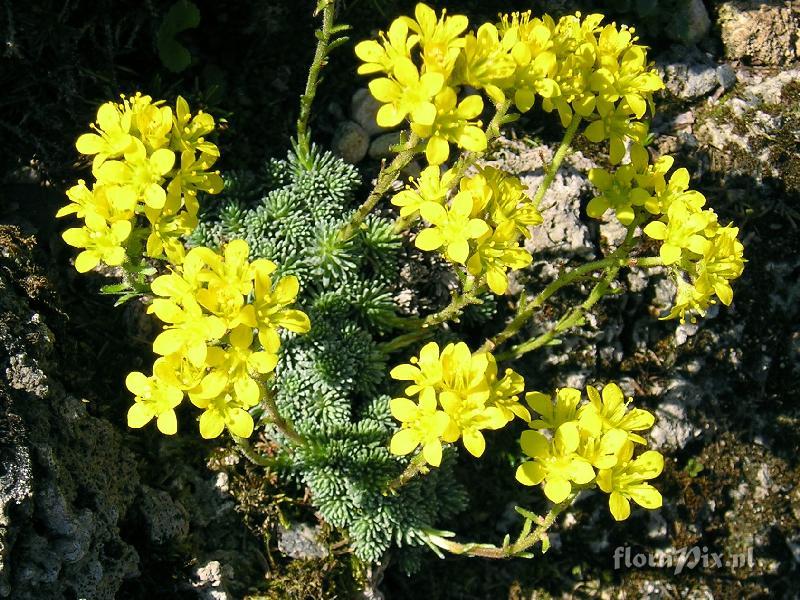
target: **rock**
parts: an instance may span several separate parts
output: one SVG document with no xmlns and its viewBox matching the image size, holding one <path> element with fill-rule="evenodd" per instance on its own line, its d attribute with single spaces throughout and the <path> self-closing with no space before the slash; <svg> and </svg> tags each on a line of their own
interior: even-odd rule
<svg viewBox="0 0 800 600">
<path fill-rule="evenodd" d="M 369 146 L 368 154 L 370 158 L 377 160 L 384 158 L 387 158 L 396 154 L 392 151 L 392 147 L 396 145 L 400 142 L 400 132 L 392 132 L 380 135 L 373 139 Z"/>
<path fill-rule="evenodd" d="M 718 25 L 726 57 L 735 60 L 743 60 L 746 64 L 759 65 L 786 65 L 800 58 L 800 39 L 797 34 L 800 23 L 800 8 L 796 1 L 766 3 L 761 0 L 733 0 L 721 3 L 718 9 Z"/>
<path fill-rule="evenodd" d="M 61 331 L 64 326 L 55 307 L 55 294 L 32 256 L 33 239 L 23 237 L 15 228 L 0 226 L 0 368 L 7 376 L 0 380 L 0 451 L 3 463 L 0 479 L 0 598 L 13 594 L 14 600 L 73 597 L 111 600 L 115 598 L 124 580 L 138 574 L 138 554 L 120 534 L 121 522 L 135 498 L 139 479 L 134 455 L 123 444 L 123 436 L 104 420 L 88 415 L 85 404 L 66 392 L 56 373 L 53 324 Z M 32 307 L 49 311 L 44 316 Z"/>
<path fill-rule="evenodd" d="M 368 88 L 361 88 L 355 92 L 352 98 L 350 109 L 350 117 L 363 128 L 370 137 L 387 131 L 387 129 L 378 125 L 376 121 L 376 115 L 381 105 L 371 94 Z"/>
<path fill-rule="evenodd" d="M 678 399 L 667 397 L 655 411 L 655 424 L 650 432 L 650 438 L 655 448 L 674 450 L 680 449 L 701 434 L 701 430 L 695 427 L 687 414 L 685 406 Z"/>
<path fill-rule="evenodd" d="M 279 530 L 278 545 L 279 550 L 285 555 L 294 558 L 301 558 L 305 559 L 316 558 L 325 558 L 328 554 L 328 550 L 326 546 L 319 541 L 319 536 L 320 530 L 319 526 L 315 527 L 302 523 L 294 523 L 288 529 L 281 526 Z"/>
<path fill-rule="evenodd" d="M 724 91 L 730 90 L 737 82 L 737 75 L 735 70 L 728 64 L 719 65 L 716 70 L 717 81 Z"/>
<path fill-rule="evenodd" d="M 532 228 L 532 235 L 525 243 L 525 248 L 534 254 L 534 260 L 544 260 L 553 266 L 553 258 L 580 257 L 593 257 L 595 249 L 588 228 L 582 219 L 581 199 L 592 187 L 587 178 L 588 170 L 596 165 L 577 151 L 567 158 L 541 202 L 539 208 L 543 218 L 543 224 Z M 552 160 L 553 150 L 548 147 L 531 148 L 519 142 L 505 141 L 503 150 L 498 153 L 498 161 L 507 170 L 518 175 L 532 197 L 544 178 L 543 165 Z"/>
<path fill-rule="evenodd" d="M 685 45 L 694 45 L 701 41 L 706 35 L 710 29 L 711 21 L 705 6 L 701 0 L 689 0 L 679 3 L 665 31 L 671 39 Z"/>
<path fill-rule="evenodd" d="M 212 560 L 194 569 L 192 581 L 192 586 L 195 590 L 200 600 L 232 600 L 233 597 L 228 590 L 227 581 L 233 578 L 234 572 L 230 566 L 221 564 L 218 560 Z"/>
<path fill-rule="evenodd" d="M 148 536 L 152 543 L 160 545 L 170 541 L 179 541 L 186 538 L 189 528 L 186 512 L 180 504 L 174 502 L 168 493 L 162 490 L 156 490 L 143 484 L 139 508 L 143 518 Z"/>
<path fill-rule="evenodd" d="M 333 136 L 332 145 L 333 151 L 341 157 L 346 162 L 352 164 L 356 164 L 362 160 L 366 155 L 369 145 L 369 137 L 365 130 L 357 123 L 350 121 L 345 121 L 338 126 Z"/>
<path fill-rule="evenodd" d="M 679 46 L 673 48 L 664 58 L 657 63 L 664 74 L 665 87 L 678 98 L 686 100 L 693 100 L 709 94 L 718 86 L 718 82 L 715 63 L 705 54 L 694 48 L 686 48 Z"/>
</svg>

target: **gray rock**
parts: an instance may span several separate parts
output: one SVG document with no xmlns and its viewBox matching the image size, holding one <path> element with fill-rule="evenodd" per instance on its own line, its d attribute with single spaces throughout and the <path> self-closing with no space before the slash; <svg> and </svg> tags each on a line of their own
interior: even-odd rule
<svg viewBox="0 0 800 600">
<path fill-rule="evenodd" d="M 726 91 L 730 90 L 737 82 L 737 76 L 736 72 L 730 64 L 723 64 L 717 67 L 716 72 L 717 80 L 720 86 Z"/>
<path fill-rule="evenodd" d="M 319 526 L 315 527 L 302 523 L 294 523 L 288 529 L 281 526 L 279 530 L 278 545 L 279 550 L 285 555 L 294 558 L 301 558 L 305 559 L 314 558 L 322 558 L 328 555 L 328 550 L 326 546 L 319 541 L 319 536 L 320 530 Z"/>
<path fill-rule="evenodd" d="M 356 164 L 362 160 L 366 155 L 369 145 L 369 137 L 367 133 L 358 123 L 351 121 L 346 121 L 338 125 L 333 137 L 332 144 L 333 151 L 341 157 L 346 162 L 352 164 Z"/>
<path fill-rule="evenodd" d="M 727 59 L 740 60 L 753 65 L 787 65 L 800 58 L 800 39 L 797 34 L 800 23 L 800 13 L 796 2 L 783 2 L 767 3 L 760 0 L 733 0 L 719 4 L 718 12 L 718 23 L 720 34 Z"/>
<path fill-rule="evenodd" d="M 188 534 L 189 526 L 185 509 L 178 503 L 174 502 L 170 495 L 162 490 L 156 490 L 143 484 L 139 504 L 139 508 L 143 518 L 148 536 L 151 542 L 158 545 L 171 541 L 179 541 L 185 539 Z"/>
<path fill-rule="evenodd" d="M 655 448 L 674 450 L 683 448 L 687 443 L 701 435 L 701 430 L 693 425 L 692 420 L 688 417 L 685 405 L 675 398 L 666 398 L 655 411 L 655 424 L 651 430 L 649 436 Z"/>
<path fill-rule="evenodd" d="M 361 88 L 355 92 L 352 98 L 350 109 L 350 115 L 353 121 L 357 123 L 366 131 L 369 136 L 373 136 L 387 131 L 387 129 L 378 125 L 376 121 L 376 116 L 381 104 L 371 94 L 368 88 Z"/>
<path fill-rule="evenodd" d="M 211 560 L 193 570 L 192 585 L 200 600 L 232 600 L 233 598 L 228 589 L 228 580 L 232 579 L 234 575 L 233 569 L 228 565 L 224 565 L 216 560 Z"/>
<path fill-rule="evenodd" d="M 664 74 L 665 87 L 678 98 L 686 100 L 693 100 L 710 94 L 719 84 L 716 71 L 716 64 L 706 55 L 694 48 L 675 47 L 670 52 L 658 65 Z"/>
<path fill-rule="evenodd" d="M 701 41 L 709 31 L 711 23 L 708 13 L 702 0 L 689 0 L 679 3 L 666 29 L 667 35 L 673 40 L 686 45 L 694 45 Z"/>
</svg>

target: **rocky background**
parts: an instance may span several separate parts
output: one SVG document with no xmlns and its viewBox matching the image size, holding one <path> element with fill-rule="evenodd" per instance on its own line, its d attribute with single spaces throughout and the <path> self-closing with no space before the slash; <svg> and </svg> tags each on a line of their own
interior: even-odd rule
<svg viewBox="0 0 800 600">
<path fill-rule="evenodd" d="M 161 67 L 153 39 L 170 2 L 147 2 L 143 12 L 111 3 L 3 3 L 0 17 L 2 98 L 0 224 L 0 599 L 194 598 L 342 598 L 521 599 L 557 597 L 707 598 L 796 597 L 800 568 L 800 406 L 794 393 L 800 386 L 800 65 L 800 2 L 674 0 L 586 3 L 559 0 L 530 6 L 554 14 L 593 7 L 636 27 L 668 83 L 658 102 L 653 152 L 673 154 L 722 218 L 739 224 L 748 262 L 731 307 L 713 311 L 695 326 L 656 320 L 673 294 L 668 279 L 631 272 L 624 276 L 622 293 L 605 301 L 595 318 L 561 345 L 527 357 L 516 366 L 537 389 L 615 379 L 658 417 L 650 439 L 669 457 L 659 484 L 666 505 L 658 512 L 637 511 L 625 525 L 614 524 L 600 495 L 585 497 L 564 519 L 545 558 L 501 564 L 454 558 L 431 560 L 411 579 L 387 566 L 367 572 L 353 565 L 324 525 L 318 525 L 303 490 L 263 475 L 229 449 L 202 442 L 188 431 L 174 439 L 125 428 L 124 374 L 149 362 L 150 323 L 135 304 L 115 310 L 113 300 L 96 294 L 108 276 L 79 277 L 68 265 L 72 254 L 61 242 L 53 215 L 70 180 L 82 175 L 71 144 L 101 100 L 137 88 L 165 97 L 183 93 L 228 118 L 220 141 L 227 165 L 255 166 L 268 155 L 284 155 L 313 37 L 306 7 L 277 3 L 255 9 L 224 1 L 200 6 L 201 26 L 181 39 L 193 53 L 193 66 L 177 76 Z M 529 242 L 536 262 L 515 284 L 534 292 L 571 260 L 597 256 L 619 242 L 619 226 L 588 220 L 583 209 L 592 194 L 585 173 L 608 160 L 595 146 L 579 141 L 542 205 L 545 223 Z M 317 139 L 363 169 L 366 178 L 373 176 L 397 136 L 374 126 L 374 106 L 354 74 L 354 60 L 347 48 L 337 55 L 320 96 L 314 126 Z M 443 523 L 470 538 L 497 541 L 516 524 L 513 504 L 540 508 L 541 496 L 513 483 L 514 431 L 491 440 L 500 451 L 485 461 L 463 461 L 465 482 L 483 491 L 457 523 Z M 560 135 L 551 115 L 529 114 L 490 155 L 534 189 Z M 658 556 L 686 547 L 723 555 L 722 567 L 708 561 L 681 569 L 613 564 L 617 547 Z M 355 0 L 345 6 L 341 19 L 355 25 L 354 39 L 367 36 L 414 3 Z M 454 1 L 439 4 L 481 20 L 524 3 Z M 532 335 L 552 322 L 581 291 L 565 294 L 530 325 Z M 729 561 L 739 553 L 746 563 L 735 568 Z"/>
</svg>

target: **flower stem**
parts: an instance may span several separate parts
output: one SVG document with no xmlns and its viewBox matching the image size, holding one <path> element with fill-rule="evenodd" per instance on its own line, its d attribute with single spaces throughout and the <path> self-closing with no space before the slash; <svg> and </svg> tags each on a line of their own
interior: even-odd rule
<svg viewBox="0 0 800 600">
<path fill-rule="evenodd" d="M 527 551 L 538 542 L 545 544 L 547 537 L 547 532 L 561 513 L 575 501 L 580 492 L 575 492 L 562 502 L 551 507 L 547 515 L 538 519 L 536 529 L 527 533 L 523 532 L 513 544 L 505 544 L 499 547 L 492 544 L 478 543 L 460 543 L 436 533 L 429 533 L 425 538 L 430 544 L 454 554 L 494 559 L 502 559 L 523 556 L 530 556 Z"/>
<path fill-rule="evenodd" d="M 573 139 L 582 120 L 576 113 L 566 130 L 563 138 L 556 152 L 550 165 L 546 170 L 545 177 L 534 195 L 533 202 L 534 206 L 539 206 L 546 192 L 554 180 L 559 169 L 570 148 Z"/>
<path fill-rule="evenodd" d="M 279 463 L 274 458 L 262 455 L 255 451 L 248 439 L 247 439 L 232 435 L 232 437 L 242 455 L 255 465 L 267 468 L 273 468 Z"/>
<path fill-rule="evenodd" d="M 398 177 L 402 169 L 410 163 L 417 151 L 419 138 L 416 134 L 411 133 L 402 151 L 396 155 L 388 167 L 382 168 L 373 189 L 365 201 L 355 212 L 348 223 L 340 233 L 340 239 L 345 240 L 353 236 L 364 220 Z"/>
<path fill-rule="evenodd" d="M 397 494 L 398 490 L 419 474 L 426 474 L 429 470 L 422 452 L 414 456 L 401 474 L 386 485 L 384 495 Z"/>
<path fill-rule="evenodd" d="M 297 154 L 301 161 L 305 161 L 310 153 L 310 135 L 308 127 L 313 101 L 315 97 L 319 81 L 320 72 L 325 64 L 330 50 L 331 38 L 334 32 L 334 22 L 335 0 L 327 0 L 322 9 L 322 26 L 316 33 L 318 41 L 306 83 L 305 90 L 300 99 L 300 111 L 297 122 Z"/>
<path fill-rule="evenodd" d="M 295 446 L 304 446 L 308 444 L 307 440 L 300 435 L 294 428 L 291 423 L 281 416 L 273 395 L 267 390 L 262 401 L 262 405 L 269 416 L 269 422 L 273 425 Z"/>
</svg>

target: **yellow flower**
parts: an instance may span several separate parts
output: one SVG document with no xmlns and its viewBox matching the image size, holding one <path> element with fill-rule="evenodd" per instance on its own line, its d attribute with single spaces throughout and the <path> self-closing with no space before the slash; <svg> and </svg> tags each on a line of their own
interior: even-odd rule
<svg viewBox="0 0 800 600">
<path fill-rule="evenodd" d="M 132 149 L 125 153 L 124 160 L 108 160 L 97 168 L 93 172 L 99 184 L 128 187 L 132 189 L 137 198 L 143 198 L 145 205 L 155 209 L 162 209 L 166 201 L 166 191 L 161 185 L 165 177 L 173 168 L 175 161 L 175 154 L 171 150 L 164 148 L 159 149 L 148 156 L 144 145 L 140 140 L 135 139 Z"/>
<path fill-rule="evenodd" d="M 158 430 L 167 435 L 174 435 L 177 431 L 177 421 L 174 408 L 178 406 L 183 398 L 184 392 L 180 389 L 165 382 L 156 376 L 148 377 L 140 372 L 131 372 L 126 379 L 126 386 L 135 396 L 135 402 L 130 408 L 127 415 L 128 426 L 134 428 L 141 428 L 156 417 Z"/>
<path fill-rule="evenodd" d="M 355 54 L 365 63 L 358 67 L 358 74 L 369 74 L 381 72 L 392 75 L 394 64 L 400 59 L 410 59 L 412 49 L 419 40 L 419 36 L 415 35 L 409 36 L 409 29 L 406 19 L 398 18 L 393 21 L 387 33 L 380 32 L 381 41 L 369 40 L 361 42 L 355 46 Z"/>
<path fill-rule="evenodd" d="M 79 136 L 76 142 L 76 148 L 81 154 L 94 155 L 93 169 L 99 168 L 106 159 L 118 157 L 131 150 L 135 142 L 135 138 L 130 133 L 131 127 L 132 113 L 123 106 L 112 102 L 107 102 L 98 109 L 96 123 L 90 125 L 98 133 L 89 133 Z"/>
<path fill-rule="evenodd" d="M 448 171 L 443 172 L 439 166 L 432 165 L 425 168 L 417 180 L 411 179 L 414 188 L 409 187 L 395 195 L 391 201 L 394 205 L 400 207 L 400 217 L 415 216 L 424 203 L 431 202 L 444 205 L 450 189 L 455 185 L 455 173 Z"/>
<path fill-rule="evenodd" d="M 609 208 L 613 208 L 618 219 L 623 225 L 629 225 L 635 218 L 635 206 L 642 206 L 650 197 L 646 189 L 636 186 L 635 176 L 641 171 L 636 165 L 630 163 L 618 167 L 613 175 L 604 169 L 594 168 L 589 171 L 589 179 L 600 193 L 589 202 L 586 209 L 588 215 L 593 218 L 599 219 Z"/>
<path fill-rule="evenodd" d="M 390 453 L 397 455 L 405 455 L 412 452 L 421 445 L 423 456 L 427 463 L 437 467 L 441 464 L 442 450 L 441 438 L 450 423 L 450 419 L 447 414 L 438 409 L 435 397 L 420 397 L 418 404 L 406 398 L 396 398 L 390 401 L 390 409 L 393 417 L 402 423 L 402 428 L 393 435 L 390 444 Z"/>
<path fill-rule="evenodd" d="M 275 264 L 261 258 L 253 263 L 255 283 L 253 303 L 255 310 L 259 341 L 267 352 L 276 353 L 280 345 L 280 339 L 277 331 L 278 327 L 297 333 L 307 333 L 311 326 L 308 316 L 300 310 L 287 308 L 287 306 L 295 302 L 299 289 L 299 283 L 296 277 L 292 276 L 283 277 L 273 286 L 270 275 L 276 268 Z"/>
<path fill-rule="evenodd" d="M 490 221 L 495 227 L 499 227 L 510 221 L 516 226 L 516 231 L 526 237 L 530 236 L 529 227 L 542 224 L 542 218 L 537 208 L 528 196 L 519 178 L 493 167 L 482 167 L 477 174 L 470 178 L 462 178 L 461 183 L 461 189 L 472 191 L 475 197 L 481 200 L 474 203 L 473 212 L 474 216 L 485 209 Z"/>
<path fill-rule="evenodd" d="M 666 215 L 666 221 L 653 221 L 645 226 L 644 233 L 651 238 L 662 242 L 659 254 L 665 265 L 672 265 L 680 262 L 686 251 L 699 255 L 703 255 L 708 250 L 709 240 L 702 234 L 711 221 L 713 213 L 707 210 L 696 212 L 682 202 L 677 201 L 671 203 Z"/>
<path fill-rule="evenodd" d="M 739 277 L 744 270 L 743 245 L 738 239 L 738 228 L 728 226 L 719 228 L 707 247 L 703 255 L 696 263 L 697 277 L 695 283 L 697 287 L 706 290 L 712 290 L 726 306 L 731 304 L 733 297 L 730 281 Z"/>
<path fill-rule="evenodd" d="M 576 419 L 578 405 L 581 400 L 581 391 L 573 388 L 561 388 L 556 391 L 555 401 L 549 395 L 535 391 L 526 394 L 526 401 L 533 410 L 541 416 L 537 419 L 530 422 L 530 427 L 534 429 L 551 429 L 555 431 L 563 424 Z"/>
<path fill-rule="evenodd" d="M 179 353 L 184 355 L 196 366 L 202 366 L 206 360 L 209 342 L 217 341 L 225 335 L 227 328 L 223 320 L 216 316 L 203 314 L 201 307 L 193 302 L 188 302 L 182 307 L 168 301 L 158 304 L 152 304 L 148 309 L 148 313 L 155 313 L 159 319 L 169 325 L 156 338 L 153 343 L 153 351 L 157 354 L 164 356 Z"/>
<path fill-rule="evenodd" d="M 611 429 L 601 434 L 595 435 L 591 435 L 586 429 L 581 429 L 581 444 L 579 448 L 578 453 L 589 461 L 596 469 L 609 469 L 617 465 L 619 461 L 619 455 L 623 447 L 628 441 L 628 433 L 621 429 Z"/>
<path fill-rule="evenodd" d="M 623 102 L 616 106 L 610 103 L 597 99 L 597 110 L 600 118 L 591 122 L 583 133 L 589 141 L 597 143 L 606 139 L 610 140 L 610 160 L 613 165 L 621 161 L 625 153 L 625 141 L 630 140 L 639 144 L 644 144 L 647 133 L 647 124 L 631 119 L 629 107 Z"/>
<path fill-rule="evenodd" d="M 199 110 L 193 117 L 188 104 L 183 97 L 178 96 L 174 113 L 171 143 L 171 148 L 179 153 L 190 151 L 193 156 L 195 151 L 214 156 L 219 156 L 219 150 L 216 145 L 206 140 L 204 136 L 212 132 L 216 126 L 212 116 Z"/>
<path fill-rule="evenodd" d="M 473 152 L 483 152 L 487 146 L 487 139 L 480 122 L 473 122 L 483 111 L 483 101 L 479 95 L 469 95 L 458 103 L 456 93 L 452 87 L 446 87 L 434 97 L 435 107 L 434 118 L 428 124 L 412 119 L 411 130 L 426 141 L 425 153 L 428 162 L 433 165 L 443 164 L 449 157 L 449 143 L 454 143 L 461 148 Z"/>
<path fill-rule="evenodd" d="M 632 45 L 624 51 L 618 63 L 614 61 L 605 61 L 606 66 L 601 67 L 593 73 L 590 79 L 592 88 L 604 102 L 615 102 L 621 98 L 626 102 L 636 119 L 642 119 L 647 109 L 647 103 L 652 101 L 652 94 L 665 86 L 655 70 L 647 70 L 647 62 L 645 50 L 642 46 Z M 600 46 L 601 62 L 604 62 L 603 47 Z M 603 32 L 612 31 L 611 26 L 607 26 Z"/>
<path fill-rule="evenodd" d="M 486 405 L 485 400 L 479 400 L 473 392 L 467 395 L 451 391 L 443 391 L 438 398 L 444 412 L 450 417 L 450 425 L 443 435 L 446 442 L 453 442 L 461 438 L 465 449 L 476 457 L 481 457 L 485 449 L 485 439 L 480 430 L 485 429 L 501 429 L 508 421 L 499 407 Z"/>
<path fill-rule="evenodd" d="M 131 232 L 132 226 L 129 221 L 118 221 L 110 224 L 102 217 L 94 213 L 86 213 L 86 227 L 67 229 L 62 235 L 65 242 L 71 246 L 85 249 L 77 255 L 75 263 L 76 270 L 82 273 L 87 272 L 96 267 L 101 261 L 110 266 L 119 266 L 126 260 L 126 252 L 124 244 Z"/>
<path fill-rule="evenodd" d="M 431 126 L 436 118 L 437 109 L 432 100 L 442 89 L 445 79 L 440 73 L 425 73 L 421 75 L 412 61 L 405 58 L 400 58 L 395 62 L 393 71 L 394 79 L 385 77 L 372 80 L 368 85 L 373 96 L 379 101 L 385 103 L 377 113 L 377 124 L 382 127 L 395 127 L 409 115 L 412 124 Z"/>
<path fill-rule="evenodd" d="M 521 435 L 520 442 L 524 453 L 533 459 L 522 463 L 516 471 L 516 479 L 524 485 L 537 485 L 544 481 L 544 492 L 547 498 L 555 503 L 564 502 L 573 490 L 573 484 L 582 485 L 587 484 L 595 478 L 595 472 L 590 462 L 576 453 L 580 442 L 580 435 L 577 423 L 571 420 L 559 426 L 551 442 L 538 431 L 528 430 Z"/>
<path fill-rule="evenodd" d="M 517 64 L 510 53 L 517 41 L 517 30 L 506 31 L 501 39 L 497 29 L 492 23 L 485 23 L 479 27 L 477 33 L 470 32 L 465 39 L 463 52 L 456 69 L 458 82 L 471 86 L 477 89 L 484 89 L 489 97 L 497 104 L 505 102 L 505 90 L 510 88 Z"/>
<path fill-rule="evenodd" d="M 687 313 L 697 313 L 701 316 L 704 316 L 709 306 L 714 303 L 712 298 L 714 293 L 713 288 L 709 287 L 700 288 L 686 281 L 680 275 L 677 279 L 677 289 L 676 294 L 671 311 L 665 316 L 661 317 L 660 320 L 666 320 L 679 318 L 681 323 L 685 323 Z M 691 323 L 696 323 L 696 317 L 691 314 L 690 319 Z"/>
<path fill-rule="evenodd" d="M 526 422 L 530 421 L 531 417 L 530 412 L 520 402 L 520 395 L 524 389 L 524 378 L 511 369 L 506 369 L 502 379 L 497 379 L 497 367 L 496 360 L 490 353 L 486 353 L 488 364 L 485 374 L 490 390 L 490 394 L 487 404 L 498 408 L 507 424 L 512 421 L 515 416 Z"/>
<path fill-rule="evenodd" d="M 265 351 L 256 351 L 251 348 L 254 337 L 252 328 L 245 325 L 239 325 L 229 332 L 227 349 L 215 348 L 216 360 L 210 365 L 216 370 L 225 374 L 229 385 L 232 385 L 236 399 L 245 407 L 255 406 L 258 402 L 261 394 L 260 387 L 252 375 L 266 375 L 272 372 L 277 364 L 279 358 L 276 354 Z"/>
<path fill-rule="evenodd" d="M 210 439 L 218 437 L 226 427 L 234 435 L 238 437 L 247 438 L 251 435 L 254 428 L 254 423 L 252 417 L 231 392 L 227 376 L 219 371 L 211 371 L 202 381 L 199 386 L 189 393 L 190 399 L 195 406 L 204 410 L 199 419 L 199 428 L 201 436 L 205 439 Z"/>
<path fill-rule="evenodd" d="M 150 152 L 168 145 L 173 124 L 173 113 L 171 107 L 161 106 L 162 102 L 152 103 L 151 97 L 137 93 L 125 101 L 130 108 L 132 115 L 132 129 L 145 144 Z"/>
<path fill-rule="evenodd" d="M 435 342 L 431 342 L 422 347 L 418 356 L 410 359 L 411 364 L 404 364 L 396 366 L 390 371 L 390 375 L 393 379 L 413 382 L 413 384 L 405 388 L 405 394 L 412 396 L 419 393 L 421 397 L 436 398 L 436 390 L 442 380 L 442 365 L 440 360 L 439 345 Z"/>
<path fill-rule="evenodd" d="M 407 17 L 403 18 L 408 27 L 418 35 L 422 58 L 427 73 L 437 72 L 448 78 L 453 69 L 454 65 L 464 46 L 464 38 L 460 37 L 469 24 L 467 17 L 462 15 L 446 16 L 446 11 L 442 11 L 441 17 L 437 20 L 435 11 L 423 3 L 418 3 L 415 8 L 415 20 Z"/>
<path fill-rule="evenodd" d="M 508 287 L 508 269 L 517 270 L 528 266 L 532 261 L 532 257 L 529 252 L 519 245 L 517 241 L 518 234 L 514 221 L 507 221 L 492 232 L 487 232 L 483 237 L 479 239 L 474 253 L 469 259 L 466 264 L 469 273 L 475 276 L 486 274 L 486 281 L 492 292 L 498 295 L 504 294 Z"/>
<path fill-rule="evenodd" d="M 663 456 L 655 451 L 646 451 L 634 460 L 630 461 L 634 445 L 628 442 L 621 452 L 618 466 L 600 471 L 597 476 L 597 484 L 605 493 L 609 493 L 609 508 L 615 520 L 619 521 L 627 519 L 630 514 L 630 499 L 646 509 L 656 509 L 662 505 L 662 498 L 658 490 L 645 481 L 655 478 L 662 472 L 664 464 Z"/>
<path fill-rule="evenodd" d="M 459 192 L 453 199 L 448 210 L 439 204 L 427 203 L 421 207 L 421 216 L 434 226 L 423 230 L 416 236 L 415 243 L 416 247 L 422 250 L 431 251 L 443 247 L 445 256 L 451 261 L 463 264 L 469 256 L 469 240 L 480 238 L 490 229 L 484 220 L 470 218 L 473 205 L 471 193 L 465 192 Z"/>
<path fill-rule="evenodd" d="M 191 363 L 186 356 L 179 354 L 173 354 L 171 355 L 159 357 L 154 363 L 153 368 L 154 377 L 168 385 L 186 391 L 191 390 L 199 384 L 205 374 L 205 365 L 198 367 Z"/>
<path fill-rule="evenodd" d="M 586 388 L 590 403 L 581 406 L 577 414 L 580 426 L 594 435 L 614 429 L 620 429 L 626 432 L 629 440 L 639 443 L 644 444 L 646 440 L 633 432 L 649 429 L 654 424 L 654 416 L 648 411 L 636 408 L 628 410 L 622 391 L 616 383 L 608 383 L 602 390 L 602 397 L 596 388 L 590 385 Z"/>
</svg>

